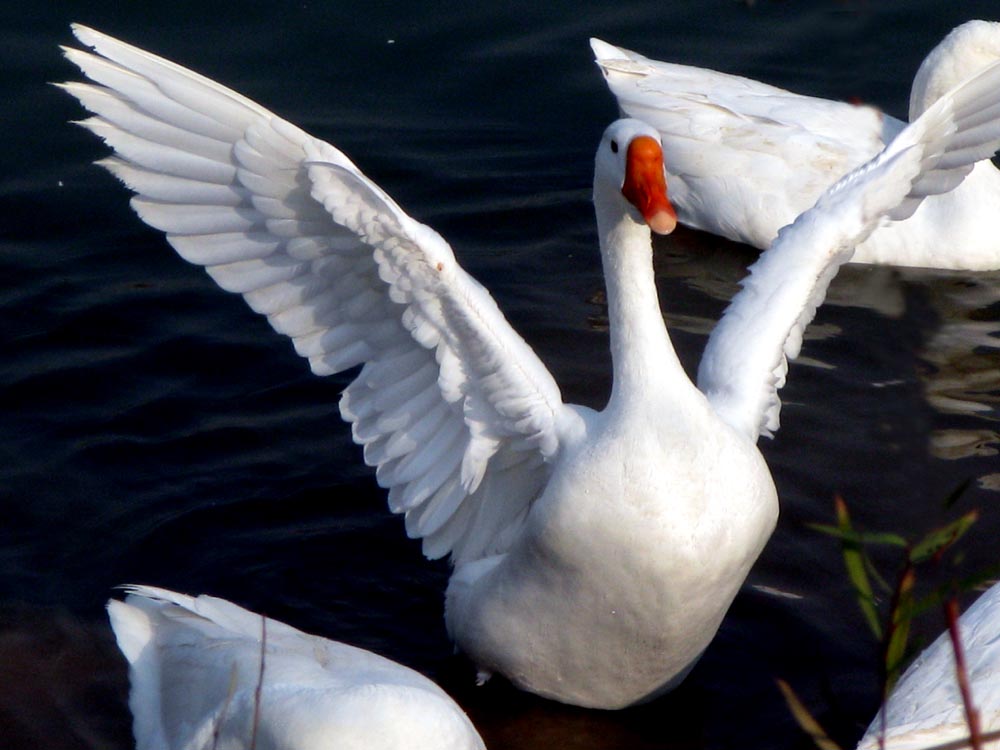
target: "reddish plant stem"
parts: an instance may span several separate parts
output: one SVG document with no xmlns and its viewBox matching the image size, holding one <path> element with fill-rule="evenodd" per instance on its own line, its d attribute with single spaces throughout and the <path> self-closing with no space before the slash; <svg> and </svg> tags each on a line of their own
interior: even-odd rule
<svg viewBox="0 0 1000 750">
<path fill-rule="evenodd" d="M 979 711 L 974 705 L 959 625 L 959 611 L 957 598 L 953 596 L 945 601 L 944 607 L 948 630 L 954 652 L 956 675 L 965 711 L 966 719 L 969 729 L 971 746 L 973 750 L 982 750 L 983 744 L 980 723 Z"/>
</svg>

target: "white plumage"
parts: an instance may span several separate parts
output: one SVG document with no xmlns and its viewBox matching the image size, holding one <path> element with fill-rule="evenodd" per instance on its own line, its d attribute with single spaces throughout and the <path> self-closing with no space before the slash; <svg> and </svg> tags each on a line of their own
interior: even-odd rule
<svg viewBox="0 0 1000 750">
<path fill-rule="evenodd" d="M 483 750 L 484 744 L 462 709 L 436 684 L 411 669 L 367 651 L 306 633 L 218 598 L 206 596 L 193 597 L 147 586 L 128 586 L 126 601 L 110 600 L 107 609 L 119 646 L 129 663 L 130 699 L 137 750 L 360 750 Z"/>
<path fill-rule="evenodd" d="M 954 648 L 949 634 L 945 632 L 938 637 L 908 668 L 893 690 L 885 706 L 885 746 L 887 750 L 921 750 L 968 737 L 969 732 L 955 667 Z M 959 627 L 973 704 L 979 712 L 981 732 L 1000 731 L 1000 584 L 993 584 L 960 618 Z M 880 714 L 872 722 L 858 746 L 858 750 L 877 750 L 884 720 Z M 984 744 L 987 750 L 1000 749 L 1000 739 Z"/>
<path fill-rule="evenodd" d="M 590 41 L 598 64 L 624 115 L 649 121 L 661 134 L 673 199 L 682 223 L 764 249 L 770 245 L 780 229 L 809 208 L 834 181 L 878 154 L 907 124 L 870 107 L 804 96 L 746 78 L 700 68 L 653 60 L 596 39 Z M 954 191 L 928 199 L 908 220 L 878 229 L 856 249 L 854 262 L 971 270 L 1000 269 L 1000 171 L 985 160 Z M 912 84 L 909 118 L 914 121 L 947 91 L 1000 58 L 1000 22 L 970 21 L 954 29 L 925 59 Z"/>
<path fill-rule="evenodd" d="M 778 506 L 772 479 L 755 444 L 759 431 L 777 428 L 777 389 L 835 270 L 884 215 L 902 216 L 926 195 L 946 190 L 1000 143 L 1000 66 L 944 96 L 877 159 L 843 179 L 782 234 L 756 265 L 709 341 L 696 389 L 679 363 L 662 320 L 653 276 L 650 228 L 669 232 L 675 221 L 666 197 L 659 137 L 646 123 L 623 119 L 607 128 L 595 158 L 594 201 L 608 296 L 613 373 L 612 397 L 602 412 L 563 403 L 558 387 L 538 357 L 511 328 L 486 290 L 464 272 L 439 234 L 410 218 L 339 151 L 214 82 L 88 28 L 74 26 L 74 34 L 97 53 L 65 52 L 95 84 L 65 84 L 96 116 L 82 123 L 110 143 L 116 156 L 102 162 L 138 193 L 132 203 L 143 219 L 162 230 L 180 255 L 205 267 L 222 288 L 239 293 L 295 345 L 318 375 L 364 365 L 341 399 L 341 411 L 390 501 L 429 556 L 450 555 L 456 567 L 447 591 L 446 622 L 453 638 L 486 675 L 498 671 L 524 689 L 577 705 L 616 708 L 643 700 L 678 683 L 705 649 L 774 527 Z"/>
</svg>

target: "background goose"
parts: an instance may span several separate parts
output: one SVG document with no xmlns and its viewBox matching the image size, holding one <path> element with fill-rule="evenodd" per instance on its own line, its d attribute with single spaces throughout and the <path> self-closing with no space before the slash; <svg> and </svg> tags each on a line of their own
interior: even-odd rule
<svg viewBox="0 0 1000 750">
<path fill-rule="evenodd" d="M 593 38 L 590 43 L 606 81 L 624 114 L 650 122 L 661 134 L 673 199 L 682 223 L 761 248 L 767 248 L 780 229 L 813 204 L 831 183 L 874 156 L 900 132 L 906 124 L 872 107 L 804 96 L 756 81 L 711 70 L 653 60 Z M 928 199 L 909 219 L 877 229 L 856 251 L 853 261 L 950 269 L 983 270 L 1000 269 L 1000 242 L 997 231 L 1000 208 L 1000 173 L 992 163 L 983 160 L 956 190 Z M 924 60 L 913 82 L 908 116 L 912 122 L 947 90 L 1000 58 L 1000 22 L 970 21 L 954 29 Z"/>
<path fill-rule="evenodd" d="M 305 633 L 212 596 L 193 597 L 150 586 L 126 586 L 126 601 L 111 600 L 106 606 L 118 644 L 129 663 L 130 702 L 137 750 L 193 750 L 255 747 L 261 750 L 482 750 L 485 746 L 463 710 L 437 685 L 415 671 L 365 650 Z"/>
<path fill-rule="evenodd" d="M 885 747 L 889 750 L 917 750 L 967 738 L 968 726 L 955 669 L 954 648 L 949 634 L 945 631 L 907 668 L 885 704 Z M 962 645 L 973 702 L 980 714 L 980 729 L 984 732 L 1000 731 L 1000 584 L 995 584 L 975 601 L 959 620 Z M 873 750 L 880 747 L 879 740 L 883 723 L 881 714 L 872 722 L 858 746 L 859 750 Z M 992 741 L 983 746 L 994 750 L 1000 746 L 1000 741 Z"/>
<path fill-rule="evenodd" d="M 607 128 L 595 158 L 594 201 L 608 295 L 614 382 L 608 406 L 600 412 L 563 403 L 557 385 L 528 345 L 512 330 L 486 291 L 463 271 L 439 234 L 409 217 L 339 151 L 213 81 L 85 27 L 74 26 L 75 35 L 98 54 L 66 49 L 67 57 L 98 84 L 64 84 L 96 116 L 82 123 L 116 150 L 103 164 L 139 194 L 131 202 L 144 221 L 164 231 L 179 255 L 204 267 L 224 289 L 242 294 L 322 375 L 364 365 L 341 399 L 341 412 L 397 511 L 431 558 L 450 554 L 455 568 L 447 593 L 446 620 L 453 639 L 478 665 L 483 679 L 498 671 L 523 688 L 567 703 L 614 709 L 646 699 L 682 680 L 708 643 L 775 524 L 778 503 L 771 477 L 755 444 L 759 434 L 778 427 L 777 389 L 834 272 L 883 216 L 906 217 L 925 196 L 955 187 L 975 161 L 995 151 L 1000 132 L 988 109 L 1000 101 L 1000 67 L 993 67 L 936 103 L 880 156 L 833 187 L 762 256 L 709 341 L 695 388 L 680 365 L 660 316 L 652 267 L 650 230 L 668 232 L 676 221 L 666 196 L 659 136 L 637 120 L 621 120 Z"/>
</svg>

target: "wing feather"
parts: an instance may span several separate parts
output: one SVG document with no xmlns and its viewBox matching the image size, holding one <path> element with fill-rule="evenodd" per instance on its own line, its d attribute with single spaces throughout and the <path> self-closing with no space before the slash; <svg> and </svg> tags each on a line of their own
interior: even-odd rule
<svg viewBox="0 0 1000 750">
<path fill-rule="evenodd" d="M 270 286 L 283 282 L 288 282 L 309 272 L 306 264 L 290 257 L 276 253 L 264 258 L 253 258 L 246 260 L 239 260 L 221 264 L 205 266 L 206 271 L 221 288 L 230 292 L 245 294 L 266 286 Z"/>
<path fill-rule="evenodd" d="M 363 365 L 342 396 L 340 407 L 379 482 L 389 489 L 389 508 L 405 514 L 408 534 L 423 537 L 425 553 L 436 557 L 450 552 L 457 563 L 504 551 L 543 487 L 565 429 L 576 429 L 578 411 L 563 405 L 557 385 L 527 344 L 512 330 L 487 291 L 460 268 L 449 245 L 433 230 L 411 219 L 386 193 L 361 173 L 344 154 L 225 87 L 163 59 L 76 24 L 73 34 L 94 52 L 66 49 L 65 54 L 92 82 L 61 85 L 95 115 L 81 123 L 111 146 L 115 155 L 99 162 L 137 193 L 131 204 L 144 221 L 161 230 L 181 257 L 204 268 L 222 289 L 240 294 L 280 332 L 292 338 L 295 349 L 320 376 Z"/>
<path fill-rule="evenodd" d="M 856 246 L 886 219 L 899 220 L 908 217 L 924 198 L 953 188 L 969 173 L 974 163 L 1000 148 L 1000 120 L 983 121 L 980 113 L 995 109 L 1000 100 L 1000 63 L 990 66 L 949 92 L 904 130 L 877 157 L 853 171 L 829 188 L 811 209 L 780 231 L 775 241 L 753 266 L 708 342 L 698 373 L 698 384 L 720 415 L 737 430 L 754 440 L 761 434 L 770 435 L 779 427 L 780 402 L 776 392 L 783 385 L 789 361 L 798 355 L 805 326 L 811 321 L 840 265 L 850 260 Z"/>
<path fill-rule="evenodd" d="M 200 153 L 184 151 L 182 147 L 160 144 L 122 130 L 106 120 L 97 117 L 84 120 L 78 123 L 105 141 L 121 157 L 137 165 L 152 171 L 219 185 L 232 185 L 236 167 Z"/>
<path fill-rule="evenodd" d="M 172 202 L 189 201 L 200 203 L 220 205 L 239 205 L 248 199 L 250 192 L 240 186 L 229 184 L 224 185 L 211 183 L 149 171 L 110 156 L 97 162 L 117 177 L 132 190 L 149 198 Z"/>
<path fill-rule="evenodd" d="M 592 38 L 591 43 L 597 63 L 623 114 L 648 122 L 661 133 L 671 199 L 683 223 L 762 248 L 769 247 L 778 229 L 810 207 L 820 193 L 834 181 L 881 151 L 885 126 L 898 123 L 874 108 L 804 96 L 754 80 L 707 69 L 649 59 L 637 53 Z"/>
</svg>

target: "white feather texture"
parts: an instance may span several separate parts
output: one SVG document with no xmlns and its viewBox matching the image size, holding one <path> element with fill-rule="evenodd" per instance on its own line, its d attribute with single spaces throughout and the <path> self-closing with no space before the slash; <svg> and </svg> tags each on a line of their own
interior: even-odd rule
<svg viewBox="0 0 1000 750">
<path fill-rule="evenodd" d="M 703 653 L 775 526 L 778 508 L 774 484 L 756 444 L 758 430 L 777 427 L 777 389 L 833 273 L 884 216 L 902 217 L 930 193 L 944 191 L 1000 142 L 1000 68 L 995 68 L 943 97 L 881 157 L 846 178 L 796 221 L 762 257 L 709 341 L 698 391 L 680 364 L 664 325 L 656 290 L 649 220 L 662 232 L 672 226 L 656 129 L 636 119 L 617 120 L 605 130 L 595 158 L 593 195 L 608 301 L 614 387 L 602 412 L 563 404 L 556 384 L 530 348 L 514 333 L 486 291 L 463 271 L 443 238 L 414 220 L 337 150 L 220 85 L 98 32 L 76 26 L 73 32 L 96 53 L 67 50 L 67 55 L 95 83 L 66 85 L 96 116 L 84 123 L 116 151 L 104 164 L 138 193 L 132 202 L 143 220 L 161 229 L 181 255 L 203 266 L 223 288 L 242 294 L 322 374 L 363 365 L 341 399 L 341 412 L 410 534 L 422 538 L 426 555 L 451 555 L 456 566 L 446 594 L 445 622 L 457 645 L 476 663 L 483 678 L 497 671 L 525 690 L 575 705 L 620 709 L 677 685 Z"/>
<path fill-rule="evenodd" d="M 548 462 L 558 453 L 560 422 L 575 423 L 575 415 L 563 405 L 558 387 L 534 353 L 510 327 L 486 290 L 460 269 L 448 244 L 430 228 L 414 221 L 335 148 L 312 137 L 240 95 L 172 63 L 79 25 L 73 32 L 98 55 L 66 48 L 65 55 L 98 85 L 71 82 L 62 86 L 97 116 L 81 123 L 115 149 L 115 156 L 100 162 L 137 193 L 131 205 L 145 222 L 162 231 L 182 258 L 204 267 L 222 289 L 238 293 L 280 333 L 287 335 L 317 375 L 330 374 L 363 364 L 361 373 L 343 395 L 340 408 L 382 486 L 389 489 L 392 510 L 406 514 L 408 533 L 424 540 L 424 552 L 433 558 L 450 554 L 459 563 L 502 552 L 549 476 Z M 516 483 L 483 479 L 515 471 Z"/>
<path fill-rule="evenodd" d="M 969 733 L 955 665 L 954 648 L 949 634 L 944 632 L 920 654 L 907 669 L 893 690 L 884 708 L 885 750 L 920 750 L 967 738 Z M 959 618 L 959 629 L 972 701 L 979 713 L 981 732 L 1000 732 L 1000 584 L 994 584 Z M 858 750 L 877 750 L 884 725 L 881 714 L 872 722 L 858 746 Z M 983 744 L 985 750 L 1000 749 L 1000 739 Z"/>
<path fill-rule="evenodd" d="M 241 750 L 252 747 L 263 750 L 472 750 L 486 747 L 466 715 L 442 689 L 419 673 L 368 651 L 298 631 L 286 624 L 255 614 L 225 600 L 207 596 L 192 597 L 149 586 L 128 586 L 126 601 L 110 600 L 107 609 L 118 643 L 129 664 L 130 699 L 137 750 Z"/>
<path fill-rule="evenodd" d="M 866 239 L 883 221 L 908 219 L 925 198 L 954 189 L 972 169 L 975 162 L 992 156 L 1000 143 L 1000 63 L 995 63 L 941 97 L 923 115 L 905 129 L 876 158 L 845 176 L 820 196 L 815 206 L 782 229 L 771 246 L 754 265 L 709 339 L 698 371 L 698 383 L 722 418 L 751 439 L 778 430 L 780 405 L 777 390 L 784 384 L 788 360 L 798 356 L 805 327 L 812 320 L 838 267 L 852 259 L 855 247 Z"/>
<path fill-rule="evenodd" d="M 662 136 L 672 196 L 682 223 L 764 249 L 770 246 L 780 229 L 814 204 L 822 192 L 847 173 L 872 158 L 896 136 L 906 124 L 871 107 L 801 95 L 760 82 L 707 69 L 654 60 L 596 39 L 590 41 L 598 64 L 623 114 L 649 121 Z M 1000 214 L 1000 172 L 988 161 L 982 161 L 964 183 L 948 194 L 930 198 L 906 221 L 876 229 L 858 248 L 852 261 L 967 270 L 1000 269 L 1000 242 L 997 231 Z M 971 76 L 1000 59 L 1000 22 L 970 21 L 956 28 L 927 56 L 913 82 L 909 120 L 915 120 L 941 96 Z"/>
</svg>

